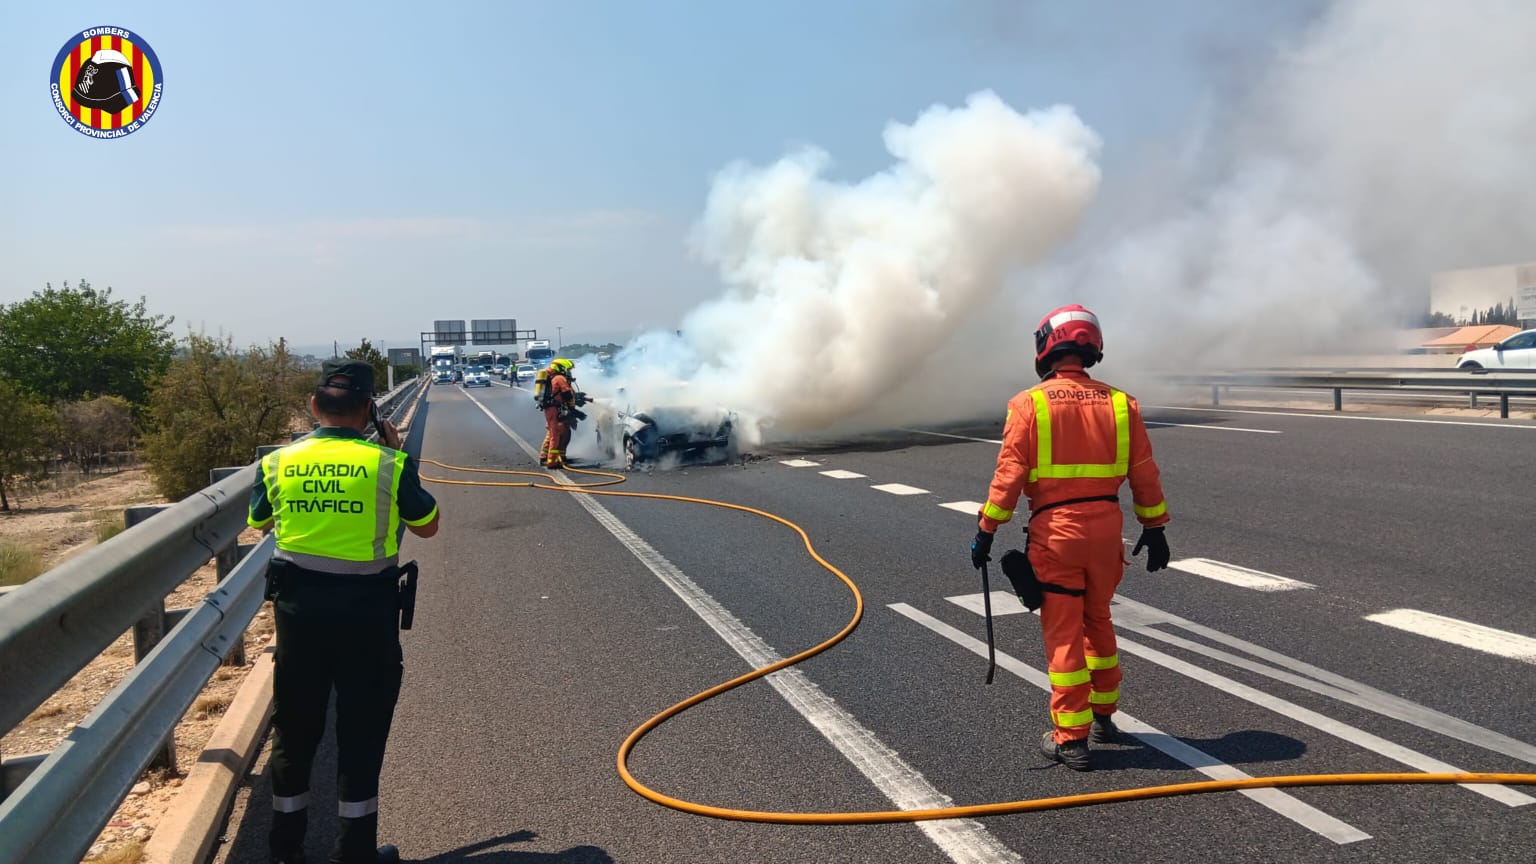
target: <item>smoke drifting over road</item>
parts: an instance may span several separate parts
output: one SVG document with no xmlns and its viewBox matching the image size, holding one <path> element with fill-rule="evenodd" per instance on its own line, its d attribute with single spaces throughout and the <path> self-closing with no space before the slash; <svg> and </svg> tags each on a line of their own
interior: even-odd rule
<svg viewBox="0 0 1536 864">
<path fill-rule="evenodd" d="M 1245 363 L 1287 363 L 1303 352 L 1391 351 L 1379 334 L 1424 314 L 1433 271 L 1536 259 L 1535 137 L 1536 5 L 1518 0 L 1337 0 L 1264 57 L 1243 56 L 1209 72 L 1223 101 L 1159 151 L 1180 157 L 1120 166 L 1099 193 L 1098 139 L 1068 106 L 1020 115 L 989 92 L 973 96 L 962 109 L 932 108 L 910 125 L 890 124 L 884 137 L 895 162 L 888 170 L 851 185 L 826 179 L 827 154 L 804 150 L 767 167 L 734 165 L 719 174 L 694 239 L 698 252 L 718 266 L 727 292 L 686 317 L 679 332 L 643 336 L 621 358 L 633 402 L 728 404 L 792 434 L 838 425 L 872 426 L 996 415 L 1007 397 L 1033 381 L 1029 331 L 1045 310 L 1078 301 L 1099 312 L 1108 339 L 1102 377 L 1133 389 L 1151 387 L 1161 371 Z M 1084 75 L 1126 73 L 1100 68 L 1085 59 Z M 663 394 L 658 385 L 682 380 L 688 386 Z"/>
<path fill-rule="evenodd" d="M 723 403 L 790 432 L 814 430 L 860 414 L 910 379 L 915 365 L 931 355 L 999 292 L 1009 274 L 1049 254 L 1074 228 L 1098 187 L 1097 138 L 1068 107 L 1019 114 L 991 93 L 978 93 L 961 108 L 932 107 L 909 125 L 890 123 L 883 138 L 895 162 L 887 170 L 853 184 L 826 179 L 827 153 L 803 150 L 766 167 L 734 164 L 719 174 L 693 240 L 698 253 L 718 267 L 727 292 L 689 314 L 676 334 L 651 333 L 633 342 L 617 361 L 630 400 L 640 404 L 690 401 Z M 666 390 L 667 383 L 682 380 L 688 386 Z"/>
<path fill-rule="evenodd" d="M 1452 4 L 1428 0 L 1345 0 L 1329 5 L 1293 45 L 1282 46 L 1241 104 L 1227 106 L 1188 164 L 1170 205 L 1134 222 L 1108 223 L 1085 236 L 1048 283 L 1054 297 L 1076 293 L 1102 313 L 1111 343 L 1106 362 L 1124 370 L 1289 359 L 1303 351 L 1339 354 L 1372 347 L 1373 331 L 1412 325 L 1427 309 L 1431 275 L 1439 270 L 1510 263 L 1536 258 L 1536 162 L 1528 152 L 1536 129 L 1536 101 L 1529 96 L 1529 82 L 1536 79 L 1536 6 L 1516 0 L 1481 0 Z"/>
</svg>

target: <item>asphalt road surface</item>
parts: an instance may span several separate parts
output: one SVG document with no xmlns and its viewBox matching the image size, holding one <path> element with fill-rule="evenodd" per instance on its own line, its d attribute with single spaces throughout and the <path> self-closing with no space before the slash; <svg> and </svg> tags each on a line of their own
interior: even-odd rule
<svg viewBox="0 0 1536 864">
<path fill-rule="evenodd" d="M 1319 773 L 1536 770 L 1536 591 L 1531 586 L 1533 424 L 1264 410 L 1148 408 L 1170 510 L 1174 568 L 1155 574 L 1130 566 L 1116 608 L 1124 673 L 1122 727 L 1138 734 L 1125 745 L 1098 750 L 1092 774 L 1050 765 L 1035 750 L 1048 721 L 1038 620 L 1001 592 L 993 597 L 1000 669 L 988 687 L 979 581 L 966 552 L 996 454 L 1000 424 L 898 431 L 835 444 L 782 448 L 743 464 L 632 474 L 621 490 L 712 498 L 769 510 L 804 526 L 820 552 L 857 582 L 866 604 L 862 625 L 846 642 L 788 671 L 730 692 L 666 723 L 640 743 L 629 765 L 640 780 L 667 795 L 723 807 L 792 811 L 890 810 L 1039 798 L 1221 778 Z M 689 504 L 505 488 L 434 486 L 444 517 L 437 539 L 405 541 L 423 574 L 415 629 L 404 635 L 406 677 L 382 780 L 382 838 L 420 862 L 980 862 L 1003 861 L 1530 862 L 1536 843 L 1536 787 L 1379 786 L 1250 791 L 941 822 L 860 826 L 791 826 L 726 821 L 667 810 L 629 791 L 614 767 L 619 742 L 652 714 L 702 689 L 825 640 L 853 615 L 851 592 L 809 558 L 791 530 L 751 515 Z M 530 469 L 543 427 L 525 389 L 435 386 L 417 443 L 423 456 L 463 466 Z M 260 781 L 220 860 L 263 862 L 267 789 Z M 317 804 L 310 847 L 316 860 L 330 847 L 329 811 Z M 332 793 L 330 762 L 317 769 L 316 798 Z M 1016 529 L 1004 529 L 994 556 L 1019 540 Z"/>
</svg>

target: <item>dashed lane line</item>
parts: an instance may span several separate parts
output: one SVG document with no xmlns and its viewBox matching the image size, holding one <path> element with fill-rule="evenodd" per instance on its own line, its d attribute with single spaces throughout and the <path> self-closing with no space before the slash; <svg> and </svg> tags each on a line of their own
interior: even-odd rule
<svg viewBox="0 0 1536 864">
<path fill-rule="evenodd" d="M 764 679 L 900 810 L 952 807 L 955 803 L 826 694 L 799 669 L 789 667 Z M 782 659 L 776 651 L 640 536 L 590 496 L 575 493 L 572 497 L 754 669 Z M 928 820 L 914 824 L 950 859 L 961 864 L 1022 864 L 1024 859 L 975 819 Z M 531 458 L 535 448 L 473 397 L 469 398 Z"/>
<path fill-rule="evenodd" d="M 1411 609 L 1397 609 L 1365 616 L 1366 620 L 1459 646 L 1536 665 L 1536 639 L 1509 632 L 1432 613 Z"/>
<path fill-rule="evenodd" d="M 814 467 L 818 467 L 821 463 L 803 459 L 790 459 L 786 460 L 780 460 L 780 464 L 793 468 Z"/>
<path fill-rule="evenodd" d="M 1120 710 L 1114 716 L 1121 731 L 1160 751 L 1212 779 L 1222 780 L 1247 778 L 1252 776 Z M 1344 844 L 1370 839 L 1371 835 L 1278 789 L 1241 790 L 1241 794 L 1284 817 L 1338 844 Z M 895 603 L 889 608 L 979 656 L 986 657 L 989 650 L 984 642 L 904 603 Z M 997 665 L 1048 693 L 1052 690 L 1048 675 L 999 650 L 996 654 Z"/>
<path fill-rule="evenodd" d="M 839 469 L 818 472 L 822 475 L 834 479 L 852 479 L 865 478 L 867 475 L 851 471 Z"/>
<path fill-rule="evenodd" d="M 948 509 L 974 516 L 981 511 L 984 505 L 980 502 L 972 501 L 955 501 L 938 504 L 938 506 Z"/>
<path fill-rule="evenodd" d="M 1248 589 L 1266 592 L 1316 588 L 1313 584 L 1235 565 L 1203 558 L 1190 558 L 1171 562 L 1168 566 L 1183 572 Z"/>
<path fill-rule="evenodd" d="M 928 490 L 899 483 L 889 483 L 887 484 L 880 484 L 871 486 L 870 488 L 891 494 L 901 496 L 907 496 L 924 494 L 928 494 Z"/>
</svg>

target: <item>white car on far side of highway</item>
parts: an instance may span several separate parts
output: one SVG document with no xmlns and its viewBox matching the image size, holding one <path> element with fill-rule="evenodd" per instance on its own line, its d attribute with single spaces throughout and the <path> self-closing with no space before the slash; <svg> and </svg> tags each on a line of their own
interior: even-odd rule
<svg viewBox="0 0 1536 864">
<path fill-rule="evenodd" d="M 531 364 L 521 364 L 515 367 L 515 376 L 517 381 L 531 381 L 535 379 L 537 372 L 536 368 Z"/>
<path fill-rule="evenodd" d="M 1461 355 L 1457 361 L 1457 368 L 1463 370 L 1492 369 L 1519 369 L 1536 371 L 1536 329 L 1519 332 L 1491 347 L 1470 350 Z"/>
<path fill-rule="evenodd" d="M 465 369 L 463 379 L 463 386 L 466 388 L 477 385 L 481 386 L 490 387 L 491 383 L 489 376 L 484 367 L 478 366 L 470 366 Z"/>
</svg>

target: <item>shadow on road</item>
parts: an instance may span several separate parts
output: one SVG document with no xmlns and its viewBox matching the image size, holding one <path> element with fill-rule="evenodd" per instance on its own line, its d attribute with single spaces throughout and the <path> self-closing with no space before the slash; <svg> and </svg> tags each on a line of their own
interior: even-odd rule
<svg viewBox="0 0 1536 864">
<path fill-rule="evenodd" d="M 549 853 L 498 849 L 509 844 L 527 842 L 539 836 L 534 831 L 522 830 L 468 845 L 424 859 L 406 859 L 413 864 L 501 864 L 613 864 L 613 860 L 604 849 L 593 846 L 575 846 L 560 852 Z"/>
<path fill-rule="evenodd" d="M 1235 765 L 1269 762 L 1291 761 L 1300 758 L 1306 751 L 1306 744 L 1301 740 L 1277 733 L 1260 730 L 1240 730 L 1217 738 L 1203 739 L 1161 735 L 1144 737 L 1176 740 L 1193 747 L 1212 757 L 1213 763 L 1220 762 Z M 1187 770 L 1188 766 L 1159 750 L 1145 740 L 1125 735 L 1123 744 L 1106 748 L 1094 748 L 1094 770 L 1148 770 L 1171 771 Z"/>
</svg>

